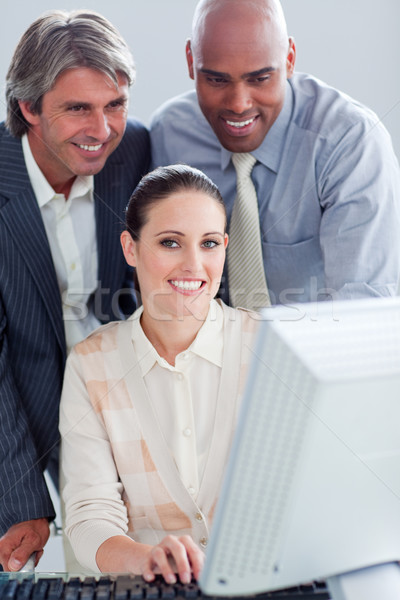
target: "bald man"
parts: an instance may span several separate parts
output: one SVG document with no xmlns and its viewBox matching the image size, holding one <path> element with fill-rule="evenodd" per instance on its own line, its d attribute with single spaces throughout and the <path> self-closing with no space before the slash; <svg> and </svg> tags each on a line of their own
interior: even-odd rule
<svg viewBox="0 0 400 600">
<path fill-rule="evenodd" d="M 196 8 L 191 39 L 187 41 L 186 52 L 189 75 L 195 82 L 196 89 L 171 100 L 158 109 L 152 118 L 151 131 L 154 166 L 184 162 L 203 170 L 219 187 L 224 198 L 230 220 L 236 195 L 236 172 L 231 158 L 236 154 L 249 153 L 257 160 L 250 175 L 257 195 L 262 257 L 271 304 L 395 295 L 398 283 L 400 252 L 400 182 L 399 167 L 389 135 L 373 112 L 347 96 L 310 75 L 295 72 L 296 49 L 294 39 L 288 36 L 282 7 L 276 0 L 201 0 Z M 227 302 L 231 302 L 232 293 L 226 268 L 219 295 Z M 243 249 L 252 238 L 251 234 L 240 237 Z"/>
</svg>

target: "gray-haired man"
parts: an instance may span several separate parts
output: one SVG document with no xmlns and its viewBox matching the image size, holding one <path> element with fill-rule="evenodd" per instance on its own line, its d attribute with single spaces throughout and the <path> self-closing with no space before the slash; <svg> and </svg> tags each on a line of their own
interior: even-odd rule
<svg viewBox="0 0 400 600">
<path fill-rule="evenodd" d="M 100 324 L 129 313 L 136 307 L 131 288 L 132 274 L 127 272 L 119 243 L 119 235 L 125 206 L 137 182 L 147 170 L 149 161 L 148 132 L 140 122 L 127 119 L 129 88 L 134 80 L 134 63 L 128 47 L 112 24 L 96 12 L 86 11 L 52 11 L 38 18 L 23 35 L 15 52 L 6 78 L 7 120 L 0 127 L 0 495 L 0 562 L 5 570 L 18 570 L 34 551 L 40 557 L 49 534 L 49 521 L 54 518 L 54 511 L 42 472 L 49 467 L 49 456 L 56 454 L 58 439 L 58 408 L 66 356 L 69 349 Z"/>
</svg>

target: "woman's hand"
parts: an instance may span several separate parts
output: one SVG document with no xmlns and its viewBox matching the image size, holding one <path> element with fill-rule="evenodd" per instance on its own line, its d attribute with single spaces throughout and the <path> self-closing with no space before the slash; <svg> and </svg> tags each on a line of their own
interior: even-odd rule
<svg viewBox="0 0 400 600">
<path fill-rule="evenodd" d="M 198 580 L 203 565 L 205 556 L 201 549 L 195 544 L 191 537 L 187 535 L 179 537 L 168 535 L 157 545 L 153 546 L 143 562 L 142 569 L 142 574 L 146 581 L 153 581 L 156 573 L 161 573 L 166 582 L 171 583 L 175 583 L 177 579 L 176 574 L 177 573 L 181 582 L 186 583 L 190 582 L 193 574 L 194 578 Z"/>
<path fill-rule="evenodd" d="M 150 582 L 154 580 L 156 574 L 161 574 L 167 583 L 175 583 L 178 577 L 182 583 L 189 583 L 192 577 L 199 578 L 204 562 L 205 555 L 202 550 L 198 547 L 190 536 L 186 535 L 180 537 L 168 535 L 158 544 L 154 546 L 138 543 L 127 536 L 114 536 L 105 541 L 98 549 L 96 555 L 96 562 L 101 572 L 128 572 L 143 576 L 146 581 Z"/>
</svg>

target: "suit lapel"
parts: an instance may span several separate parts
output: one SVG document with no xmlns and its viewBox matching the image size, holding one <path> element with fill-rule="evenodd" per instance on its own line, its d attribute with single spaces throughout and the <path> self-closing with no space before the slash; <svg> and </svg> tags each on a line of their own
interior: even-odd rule
<svg viewBox="0 0 400 600">
<path fill-rule="evenodd" d="M 0 200 L 0 217 L 4 222 L 9 234 L 32 276 L 33 280 L 46 307 L 60 345 L 65 353 L 65 340 L 60 297 L 56 275 L 43 222 L 37 202 L 27 174 L 20 141 L 10 137 L 2 142 L 2 150 L 0 154 L 0 160 L 2 164 L 0 178 L 3 196 Z"/>
<path fill-rule="evenodd" d="M 113 291 L 119 289 L 123 278 L 124 264 L 121 258 L 121 249 L 119 237 L 123 227 L 123 212 L 128 199 L 123 185 L 124 175 L 122 165 L 118 164 L 107 163 L 103 170 L 95 178 L 95 185 L 94 189 L 98 260 L 99 267 L 98 278 L 102 286 L 108 288 Z M 104 294 L 102 297 L 105 302 L 111 302 L 112 299 Z M 103 306 L 107 314 L 109 307 Z"/>
</svg>

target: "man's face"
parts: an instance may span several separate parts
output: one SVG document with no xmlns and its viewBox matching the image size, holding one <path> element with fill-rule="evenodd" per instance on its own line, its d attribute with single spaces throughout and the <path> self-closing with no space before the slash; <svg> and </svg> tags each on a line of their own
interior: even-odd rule
<svg viewBox="0 0 400 600">
<path fill-rule="evenodd" d="M 285 98 L 286 79 L 292 75 L 295 61 L 295 49 L 293 40 L 283 38 L 276 26 L 266 19 L 261 19 L 255 12 L 243 11 L 242 15 L 226 13 L 222 19 L 220 13 L 215 16 L 210 15 L 192 50 L 188 41 L 187 57 L 190 76 L 195 80 L 199 104 L 220 142 L 227 150 L 234 152 L 249 152 L 256 149 L 262 142 L 281 111 Z"/>
<path fill-rule="evenodd" d="M 65 193 L 76 175 L 90 175 L 98 173 L 103 167 L 107 159 L 120 143 L 126 126 L 129 90 L 128 82 L 125 76 L 119 75 L 117 88 L 107 76 L 99 71 L 87 68 L 77 68 L 65 71 L 58 78 L 53 88 L 43 97 L 41 114 L 30 113 L 29 102 L 20 102 L 21 110 L 31 126 L 28 134 L 30 146 L 35 159 L 46 178 L 56 192 Z"/>
</svg>

